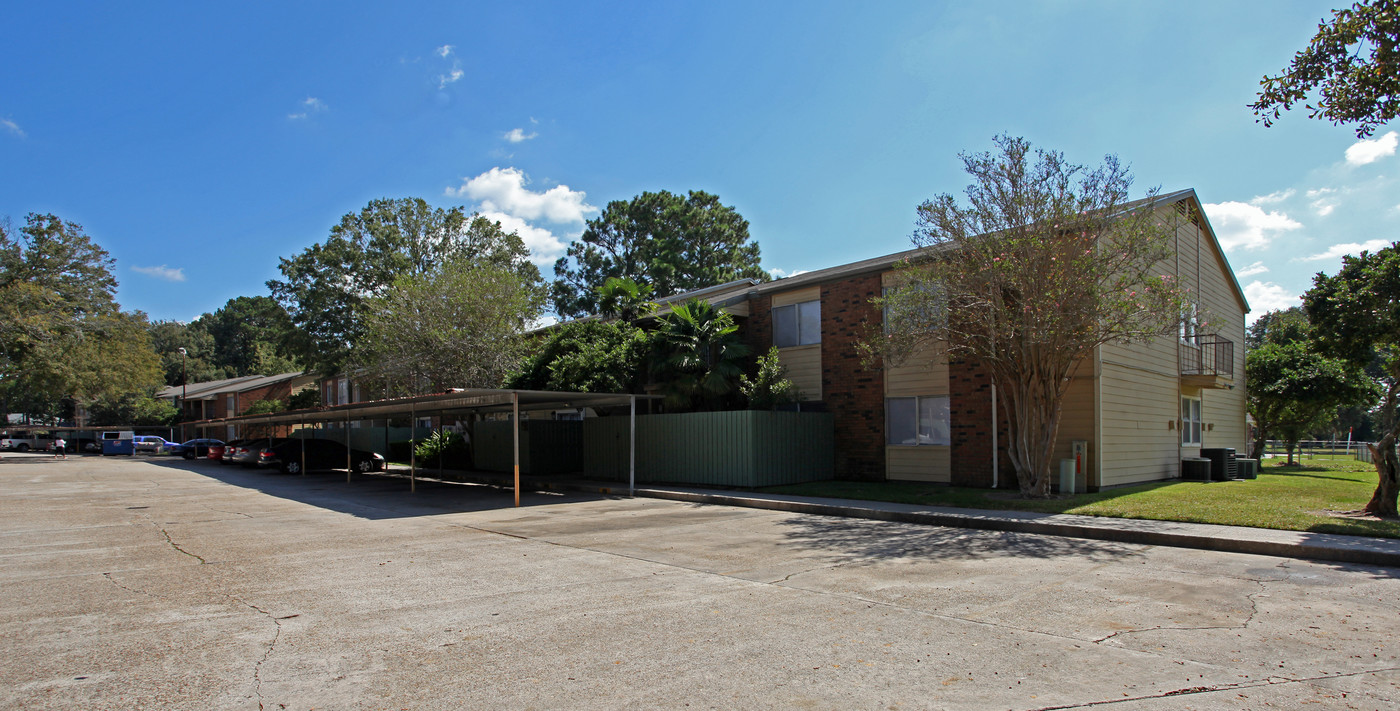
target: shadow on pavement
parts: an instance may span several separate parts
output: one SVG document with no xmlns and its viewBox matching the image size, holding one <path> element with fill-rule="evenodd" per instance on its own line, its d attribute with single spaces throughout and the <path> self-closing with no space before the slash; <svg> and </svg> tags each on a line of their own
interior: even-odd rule
<svg viewBox="0 0 1400 711">
<path fill-rule="evenodd" d="M 253 490 L 276 497 L 372 520 L 390 519 L 514 508 L 513 490 L 486 485 L 417 479 L 416 491 L 410 491 L 409 477 L 396 474 L 353 474 L 347 483 L 345 471 L 310 472 L 304 475 L 289 475 L 270 469 L 256 469 L 197 460 L 153 459 L 150 464 L 188 471 L 237 487 Z M 521 508 L 567 502 L 610 498 L 598 495 L 526 491 L 521 494 Z"/>
</svg>

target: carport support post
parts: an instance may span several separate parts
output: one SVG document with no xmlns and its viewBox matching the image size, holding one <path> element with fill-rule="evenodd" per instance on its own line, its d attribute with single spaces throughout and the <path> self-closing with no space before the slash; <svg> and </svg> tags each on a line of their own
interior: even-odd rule
<svg viewBox="0 0 1400 711">
<path fill-rule="evenodd" d="M 300 474 L 304 477 L 306 473 L 305 454 L 305 441 L 307 434 L 305 423 L 304 414 L 301 418 L 299 429 L 300 439 L 299 446 L 301 462 L 301 467 Z"/>
<path fill-rule="evenodd" d="M 635 480 L 636 418 L 636 402 L 635 395 L 631 395 L 629 399 L 630 409 L 629 429 L 630 433 L 629 462 L 629 496 L 635 496 Z"/>
<path fill-rule="evenodd" d="M 513 441 L 514 503 L 515 507 L 520 507 L 520 445 L 519 440 L 520 424 L 519 401 L 518 392 L 512 391 Z"/>
<path fill-rule="evenodd" d="M 347 456 L 347 483 L 350 483 L 353 469 L 351 456 L 350 441 L 350 412 L 347 408 L 346 415 L 344 433 L 344 438 Z"/>
<path fill-rule="evenodd" d="M 411 404 L 410 433 L 410 483 L 411 493 L 416 491 L 416 444 L 414 436 L 416 432 L 416 405 Z M 388 438 L 386 433 L 386 452 L 388 449 Z"/>
</svg>

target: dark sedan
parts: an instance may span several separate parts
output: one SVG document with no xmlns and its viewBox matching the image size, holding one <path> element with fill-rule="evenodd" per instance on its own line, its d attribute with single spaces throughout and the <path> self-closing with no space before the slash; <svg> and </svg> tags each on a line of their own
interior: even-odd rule
<svg viewBox="0 0 1400 711">
<path fill-rule="evenodd" d="M 207 457 L 211 447 L 224 445 L 221 440 L 209 438 L 197 438 L 178 444 L 172 445 L 171 453 L 180 455 L 189 460 Z"/>
<path fill-rule="evenodd" d="M 344 469 L 347 463 L 347 453 L 345 445 L 331 440 L 317 439 L 290 439 L 277 441 L 259 452 L 257 464 L 262 467 L 276 467 L 285 473 L 298 474 L 303 472 L 303 461 L 306 471 Z M 355 471 L 363 472 L 382 471 L 385 466 L 385 458 L 377 453 L 352 448 L 349 453 L 349 463 Z"/>
</svg>

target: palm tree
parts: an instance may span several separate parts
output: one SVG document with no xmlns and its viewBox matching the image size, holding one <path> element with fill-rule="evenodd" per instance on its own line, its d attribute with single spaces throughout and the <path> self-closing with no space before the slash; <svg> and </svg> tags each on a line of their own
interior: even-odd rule
<svg viewBox="0 0 1400 711">
<path fill-rule="evenodd" d="M 657 306 L 650 298 L 653 290 L 649 284 L 628 278 L 609 277 L 602 286 L 597 287 L 599 315 L 628 322 L 634 321 L 639 317 L 655 310 Z"/>
<path fill-rule="evenodd" d="M 750 352 L 750 348 L 738 339 L 738 327 L 730 315 L 701 300 L 693 299 L 686 303 L 675 306 L 669 314 L 659 320 L 659 327 L 654 336 L 654 350 L 651 371 L 653 380 L 659 384 L 667 407 L 679 409 L 717 409 L 725 405 L 725 399 L 737 390 L 738 379 L 744 370 L 744 359 Z"/>
</svg>

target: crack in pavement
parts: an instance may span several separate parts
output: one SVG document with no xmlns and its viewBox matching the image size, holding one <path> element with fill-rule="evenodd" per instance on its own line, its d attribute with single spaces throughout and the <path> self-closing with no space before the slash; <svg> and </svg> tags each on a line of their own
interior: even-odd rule
<svg viewBox="0 0 1400 711">
<path fill-rule="evenodd" d="M 164 537 L 167 542 L 172 548 L 181 553 L 190 557 L 197 559 L 201 565 L 207 564 L 207 562 L 203 557 L 186 550 L 174 542 L 169 533 L 162 527 L 152 521 L 152 525 L 155 525 Z"/>
<path fill-rule="evenodd" d="M 124 585 L 116 581 L 111 572 L 105 572 L 101 575 L 116 586 L 122 589 L 132 592 L 148 596 L 157 599 L 165 599 L 164 596 L 159 595 Z"/>
<path fill-rule="evenodd" d="M 1311 684 L 1315 682 L 1396 671 L 1400 671 L 1400 667 L 1388 667 L 1362 671 L 1328 674 L 1318 676 L 1297 678 L 1273 676 L 1261 681 L 1232 683 L 1192 687 L 1139 696 L 1042 707 L 1038 707 L 1030 711 L 1056 711 L 1139 702 L 1149 700 L 1189 695 L 1206 694 L 1245 689 L 1294 684 Z"/>
<path fill-rule="evenodd" d="M 275 627 L 274 635 L 268 644 L 265 652 L 255 665 L 253 675 L 254 685 L 254 695 L 257 699 L 259 711 L 265 709 L 261 690 L 262 682 L 260 674 L 262 666 L 270 657 L 274 651 L 279 640 L 282 627 L 281 620 L 299 616 L 294 614 L 280 617 L 275 616 L 258 606 L 230 595 L 230 599 L 249 608 L 266 617 L 274 623 Z"/>
<path fill-rule="evenodd" d="M 1264 580 L 1250 578 L 1236 578 L 1254 583 L 1261 588 L 1255 592 L 1244 597 L 1251 604 L 1249 613 L 1243 622 L 1237 625 L 1213 625 L 1192 627 L 1182 626 L 1156 626 L 1116 631 L 1099 639 L 1091 640 L 1092 644 L 1099 644 L 1119 636 L 1154 631 L 1195 631 L 1218 630 L 1235 630 L 1246 629 L 1258 612 L 1258 604 L 1255 597 L 1264 593 L 1266 589 Z"/>
</svg>

